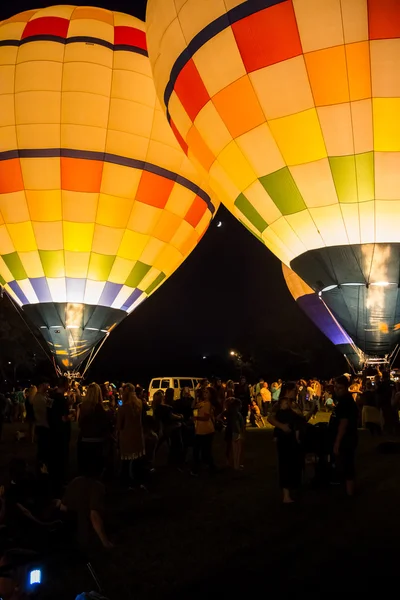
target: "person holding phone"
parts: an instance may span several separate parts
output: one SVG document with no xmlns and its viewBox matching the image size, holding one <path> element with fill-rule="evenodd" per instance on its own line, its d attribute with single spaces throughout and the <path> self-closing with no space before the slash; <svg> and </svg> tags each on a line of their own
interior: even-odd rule
<svg viewBox="0 0 400 600">
<path fill-rule="evenodd" d="M 0 598 L 3 600 L 22 600 L 28 598 L 34 590 L 42 581 L 42 574 L 40 569 L 31 567 L 31 563 L 36 558 L 33 552 L 16 549 L 6 549 L 0 553 Z"/>
</svg>

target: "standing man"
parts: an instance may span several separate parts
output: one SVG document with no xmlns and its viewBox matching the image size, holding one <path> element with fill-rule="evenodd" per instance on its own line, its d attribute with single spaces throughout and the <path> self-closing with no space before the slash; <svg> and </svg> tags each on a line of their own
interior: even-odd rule
<svg viewBox="0 0 400 600">
<path fill-rule="evenodd" d="M 269 389 L 268 388 L 268 383 L 264 381 L 263 385 L 260 390 L 260 393 L 262 401 L 261 414 L 264 416 L 268 416 L 271 405 L 271 393 Z"/>
<path fill-rule="evenodd" d="M 307 396 L 307 382 L 303 379 L 302 378 L 299 382 L 298 391 L 298 404 L 302 412 L 303 411 L 304 411 L 306 406 Z"/>
<path fill-rule="evenodd" d="M 25 408 L 25 395 L 21 387 L 22 386 L 18 386 L 18 389 L 16 393 L 16 397 L 18 408 L 17 420 L 23 423 L 24 422 Z"/>
<path fill-rule="evenodd" d="M 355 488 L 355 455 L 358 439 L 357 423 L 358 417 L 358 408 L 351 394 L 348 390 L 349 383 L 347 377 L 341 376 L 335 380 L 334 388 L 335 402 L 335 407 L 330 420 L 330 427 L 332 432 L 333 446 L 333 452 L 339 471 L 344 477 L 346 485 L 346 491 L 348 496 L 353 496 Z"/>
<path fill-rule="evenodd" d="M 58 385 L 50 394 L 52 401 L 52 405 L 48 412 L 48 418 L 50 429 L 50 447 L 51 451 L 49 472 L 56 489 L 61 487 L 61 485 L 65 480 L 66 471 L 68 463 L 69 448 L 71 433 L 71 423 L 69 417 L 69 400 L 68 396 L 69 386 L 69 381 L 67 377 L 60 377 L 58 381 Z"/>
<path fill-rule="evenodd" d="M 247 382 L 246 377 L 242 376 L 239 383 L 236 388 L 235 393 L 236 398 L 240 399 L 241 403 L 241 413 L 243 417 L 245 425 L 247 422 L 247 417 L 249 412 L 251 399 L 250 390 L 249 386 Z"/>
<path fill-rule="evenodd" d="M 272 402 L 275 403 L 279 401 L 282 385 L 282 380 L 280 379 L 279 378 L 277 382 L 273 382 L 271 386 L 271 390 Z"/>
<path fill-rule="evenodd" d="M 390 371 L 384 371 L 382 374 L 382 379 L 377 381 L 377 391 L 378 405 L 382 413 L 383 419 L 383 425 L 385 433 L 393 434 L 397 432 L 398 426 L 398 412 L 392 405 L 392 400 L 394 387 L 390 378 Z"/>
<path fill-rule="evenodd" d="M 220 411 L 221 412 L 224 410 L 226 391 L 225 387 L 222 382 L 221 378 L 217 378 L 214 387 L 216 394 Z"/>
<path fill-rule="evenodd" d="M 42 380 L 37 387 L 37 392 L 33 399 L 33 408 L 36 426 L 37 446 L 37 462 L 48 465 L 50 449 L 50 433 L 48 415 L 48 408 L 49 400 L 47 396 L 47 392 L 49 385 L 47 381 Z"/>
</svg>

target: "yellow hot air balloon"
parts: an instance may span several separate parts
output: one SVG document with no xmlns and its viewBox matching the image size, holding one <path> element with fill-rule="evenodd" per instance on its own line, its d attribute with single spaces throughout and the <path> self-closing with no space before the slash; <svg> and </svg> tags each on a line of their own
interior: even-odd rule
<svg viewBox="0 0 400 600">
<path fill-rule="evenodd" d="M 158 94 L 179 141 L 199 170 L 209 174 L 212 188 L 233 214 L 260 240 L 322 296 L 358 346 L 370 354 L 388 354 L 399 339 L 396 326 L 399 322 L 400 160 L 400 1 L 390 0 L 148 0 L 147 19 L 149 53 Z"/>
<path fill-rule="evenodd" d="M 215 211 L 215 207 L 200 176 L 179 147 L 158 104 L 147 53 L 144 23 L 134 17 L 91 7 L 56 6 L 22 13 L 0 23 L 0 283 L 43 333 L 58 364 L 64 369 L 77 369 L 92 348 L 170 276 L 194 248 L 206 230 Z"/>
</svg>

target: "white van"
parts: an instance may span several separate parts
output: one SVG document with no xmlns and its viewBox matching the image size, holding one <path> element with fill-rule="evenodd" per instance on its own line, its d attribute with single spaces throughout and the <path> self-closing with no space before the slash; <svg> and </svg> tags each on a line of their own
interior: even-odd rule
<svg viewBox="0 0 400 600">
<path fill-rule="evenodd" d="M 151 380 L 149 388 L 149 402 L 152 403 L 153 399 L 154 393 L 161 389 L 164 393 L 168 388 L 174 388 L 174 400 L 180 399 L 181 391 L 185 386 L 189 388 L 192 395 L 194 397 L 195 390 L 198 384 L 203 378 L 195 377 L 159 377 Z"/>
</svg>

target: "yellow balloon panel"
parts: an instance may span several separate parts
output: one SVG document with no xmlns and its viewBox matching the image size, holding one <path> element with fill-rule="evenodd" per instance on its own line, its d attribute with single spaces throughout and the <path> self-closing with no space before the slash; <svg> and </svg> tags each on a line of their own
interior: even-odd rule
<svg viewBox="0 0 400 600">
<path fill-rule="evenodd" d="M 176 269 L 202 237 L 216 208 L 206 189 L 206 178 L 197 172 L 177 142 L 158 103 L 148 58 L 144 23 L 131 16 L 91 7 L 56 6 L 22 13 L 0 24 L 0 281 L 20 304 L 51 302 L 89 302 L 130 312 L 140 299 L 148 296 Z"/>
<path fill-rule="evenodd" d="M 388 222 L 388 200 L 396 216 L 400 195 L 398 180 L 398 156 L 400 152 L 400 5 L 396 0 L 236 0 L 211 2 L 196 0 L 180 3 L 170 0 L 149 0 L 147 6 L 148 45 L 157 92 L 180 144 L 202 173 L 209 173 L 211 187 L 229 209 L 286 264 L 306 251 L 329 246 L 381 242 L 400 242 L 400 232 Z M 176 34 L 174 43 L 166 43 L 172 31 Z"/>
<path fill-rule="evenodd" d="M 290 292 L 294 299 L 297 300 L 303 296 L 310 294 L 314 294 L 314 292 L 294 271 L 287 267 L 283 263 L 282 268 L 285 281 Z"/>
</svg>

